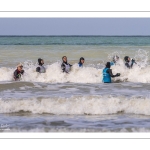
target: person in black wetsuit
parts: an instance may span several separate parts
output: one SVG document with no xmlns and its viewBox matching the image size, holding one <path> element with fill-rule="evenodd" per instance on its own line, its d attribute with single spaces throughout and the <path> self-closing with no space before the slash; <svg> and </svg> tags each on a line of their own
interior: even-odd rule
<svg viewBox="0 0 150 150">
<path fill-rule="evenodd" d="M 129 67 L 129 69 L 133 67 L 133 64 L 136 64 L 135 60 L 129 57 L 130 56 L 126 56 L 124 57 L 125 65 L 128 69 Z"/>
<path fill-rule="evenodd" d="M 120 76 L 120 73 L 118 73 L 115 75 L 113 75 L 111 68 L 110 70 L 111 64 L 112 63 L 108 62 L 107 61 L 106 66 L 103 70 L 103 82 L 106 83 L 111 83 L 111 77 L 116 77 Z"/>
<path fill-rule="evenodd" d="M 83 65 L 84 61 L 85 61 L 83 57 L 82 56 L 79 60 L 79 64 L 78 62 L 79 67 L 83 67 Z"/>
<path fill-rule="evenodd" d="M 72 64 L 71 66 L 67 61 L 67 57 L 65 56 L 63 56 L 62 58 L 62 62 L 63 61 L 61 65 L 61 70 L 62 68 L 63 72 L 69 73 L 71 69 Z"/>
<path fill-rule="evenodd" d="M 46 71 L 45 67 L 43 66 L 44 64 L 44 60 L 40 58 L 38 60 L 39 65 L 36 69 L 36 72 L 43 73 L 47 72 Z"/>
<path fill-rule="evenodd" d="M 23 69 L 22 70 L 23 66 L 20 62 L 20 64 L 18 64 L 17 68 L 14 72 L 14 79 L 16 80 L 20 80 L 22 74 L 23 75 L 24 74 L 24 70 Z"/>
</svg>

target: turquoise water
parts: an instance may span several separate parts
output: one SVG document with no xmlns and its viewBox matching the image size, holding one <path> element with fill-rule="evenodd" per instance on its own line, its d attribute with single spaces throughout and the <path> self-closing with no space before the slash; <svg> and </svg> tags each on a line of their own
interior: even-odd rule
<svg viewBox="0 0 150 150">
<path fill-rule="evenodd" d="M 40 36 L 36 37 L 32 36 L 20 36 L 22 37 L 16 36 L 12 37 L 6 36 L 7 37 L 0 36 L 0 43 L 1 61 L 0 65 L 1 67 L 5 66 L 10 67 L 16 66 L 19 61 L 23 63 L 28 60 L 33 61 L 31 62 L 36 63 L 38 58 L 41 57 L 45 60 L 45 64 L 53 63 L 57 61 L 61 61 L 62 56 L 67 55 L 69 63 L 77 63 L 80 57 L 85 57 L 86 60 L 85 65 L 96 64 L 104 62 L 103 64 L 107 61 L 111 61 L 113 56 L 117 54 L 122 60 L 127 54 L 133 58 L 139 59 L 139 50 L 141 50 L 144 55 L 148 55 L 150 51 L 150 37 L 147 36 L 143 37 L 128 37 L 118 36 L 114 37 L 100 36 L 73 36 L 75 37 L 69 36 Z"/>
<path fill-rule="evenodd" d="M 138 36 L 140 37 L 133 36 L 129 37 L 131 36 L 20 36 L 7 36 L 5 37 L 1 36 L 0 39 L 0 45 L 92 45 L 111 46 L 150 46 L 150 36 Z"/>
</svg>

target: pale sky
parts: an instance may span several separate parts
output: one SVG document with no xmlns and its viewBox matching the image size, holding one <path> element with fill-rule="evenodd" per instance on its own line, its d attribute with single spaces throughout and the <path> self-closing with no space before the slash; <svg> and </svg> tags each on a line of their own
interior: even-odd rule
<svg viewBox="0 0 150 150">
<path fill-rule="evenodd" d="M 150 18 L 0 18 L 0 35 L 150 35 Z"/>
</svg>

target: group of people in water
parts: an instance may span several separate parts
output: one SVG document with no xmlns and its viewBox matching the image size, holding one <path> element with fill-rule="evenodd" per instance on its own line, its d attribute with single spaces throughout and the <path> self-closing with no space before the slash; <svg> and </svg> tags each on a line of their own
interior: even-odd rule
<svg viewBox="0 0 150 150">
<path fill-rule="evenodd" d="M 64 56 L 63 55 L 62 60 L 61 68 L 63 72 L 68 73 L 71 71 L 71 67 L 72 65 L 67 62 L 67 58 L 68 57 Z M 17 68 L 14 72 L 14 78 L 15 80 L 19 80 L 24 73 L 23 66 L 20 62 L 17 66 Z M 47 72 L 46 71 L 46 68 L 44 66 L 44 60 L 40 58 L 38 60 L 38 67 L 36 68 L 36 72 L 43 73 Z M 79 60 L 79 64 L 78 62 L 79 67 L 83 67 L 84 62 L 84 58 L 82 56 Z"/>
<path fill-rule="evenodd" d="M 119 60 L 119 58 L 116 54 L 113 58 L 112 62 L 107 62 L 105 68 L 104 67 L 102 74 L 103 72 L 103 83 L 111 83 L 111 78 L 120 76 L 120 73 L 118 73 L 115 75 L 113 75 L 112 70 L 113 69 L 110 69 L 112 65 L 116 65 Z M 62 72 L 67 73 L 69 73 L 71 70 L 72 65 L 67 62 L 67 57 L 65 56 L 62 57 L 62 62 L 61 66 Z M 21 63 L 19 64 L 18 64 L 17 68 L 14 72 L 14 78 L 15 80 L 19 80 L 24 73 L 23 66 Z M 38 67 L 36 68 L 36 72 L 43 73 L 47 72 L 46 71 L 46 68 L 44 66 L 44 60 L 40 58 L 38 60 Z M 125 56 L 124 58 L 125 64 L 126 67 L 130 69 L 131 68 L 132 68 L 134 64 L 136 64 L 135 60 L 130 58 L 129 56 Z M 79 60 L 78 66 L 80 67 L 84 67 L 83 66 L 85 60 L 82 56 Z"/>
</svg>

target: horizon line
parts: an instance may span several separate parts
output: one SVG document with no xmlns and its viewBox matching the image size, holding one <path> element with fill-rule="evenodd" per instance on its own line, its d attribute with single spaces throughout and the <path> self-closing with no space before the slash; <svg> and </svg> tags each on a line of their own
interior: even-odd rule
<svg viewBox="0 0 150 150">
<path fill-rule="evenodd" d="M 0 37 L 87 37 L 91 36 L 96 37 L 146 37 L 150 36 L 150 35 L 0 35 Z"/>
</svg>

